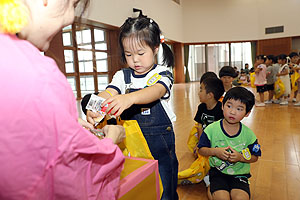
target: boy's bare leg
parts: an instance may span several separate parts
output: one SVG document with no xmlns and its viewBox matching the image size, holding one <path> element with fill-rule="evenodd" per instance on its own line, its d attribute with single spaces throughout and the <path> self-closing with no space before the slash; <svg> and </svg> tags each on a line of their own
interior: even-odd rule
<svg viewBox="0 0 300 200">
<path fill-rule="evenodd" d="M 248 193 L 243 190 L 239 189 L 232 189 L 230 193 L 231 199 L 234 200 L 249 200 L 249 196 Z"/>
<path fill-rule="evenodd" d="M 210 190 L 210 186 L 208 186 L 207 189 L 207 194 L 208 200 L 213 200 L 212 194 L 211 194 Z"/>
<path fill-rule="evenodd" d="M 212 194 L 213 200 L 230 200 L 230 193 L 228 191 L 224 190 L 220 190 L 216 191 Z"/>
</svg>

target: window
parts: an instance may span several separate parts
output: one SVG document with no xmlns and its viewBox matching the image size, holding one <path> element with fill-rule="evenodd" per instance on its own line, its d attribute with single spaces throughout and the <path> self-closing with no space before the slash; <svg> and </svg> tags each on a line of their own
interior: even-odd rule
<svg viewBox="0 0 300 200">
<path fill-rule="evenodd" d="M 189 59 L 188 66 L 190 78 L 191 81 L 199 81 L 203 73 L 210 71 L 214 72 L 218 75 L 220 69 L 224 66 L 236 66 L 239 70 L 243 68 L 247 62 L 252 67 L 252 63 L 251 42 L 243 42 L 241 43 L 222 43 L 218 44 L 196 45 L 189 45 Z"/>
<path fill-rule="evenodd" d="M 245 67 L 243 66 L 247 63 L 250 65 L 248 66 L 252 66 L 251 48 L 251 43 L 249 42 L 245 42 L 241 43 L 231 43 L 231 60 L 233 68 L 235 65 L 239 71 L 243 68 Z"/>
<path fill-rule="evenodd" d="M 92 25 L 73 23 L 75 24 L 63 28 L 63 32 L 62 35 L 64 48 L 65 68 L 65 73 L 74 93 L 75 97 L 79 99 L 85 95 L 85 94 L 92 93 L 96 91 L 104 91 L 109 82 L 108 74 L 109 66 L 109 53 L 107 41 L 108 35 L 108 31 Z"/>
<path fill-rule="evenodd" d="M 227 43 L 223 43 L 225 44 L 207 44 L 208 52 L 207 58 L 208 58 L 207 62 L 208 66 L 208 71 L 212 71 L 218 74 L 219 70 L 224 66 L 229 65 L 229 44 Z"/>
<path fill-rule="evenodd" d="M 205 52 L 205 45 L 190 45 L 189 48 L 189 58 L 188 69 L 191 82 L 192 81 L 200 81 L 200 77 L 201 77 L 204 72 L 205 74 L 206 69 Z"/>
</svg>

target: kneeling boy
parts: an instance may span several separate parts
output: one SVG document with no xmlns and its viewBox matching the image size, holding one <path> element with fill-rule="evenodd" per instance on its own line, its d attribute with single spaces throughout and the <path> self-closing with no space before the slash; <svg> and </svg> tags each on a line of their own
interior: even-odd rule
<svg viewBox="0 0 300 200">
<path fill-rule="evenodd" d="M 210 190 L 213 196 L 213 199 L 235 199 L 239 196 L 239 199 L 250 199 L 250 190 L 248 180 L 250 177 L 250 163 L 256 162 L 261 154 L 260 146 L 254 133 L 246 126 L 240 122 L 242 119 L 250 114 L 251 110 L 255 103 L 254 95 L 248 90 L 242 87 L 236 87 L 229 90 L 224 97 L 222 104 L 224 118 L 207 126 L 200 138 L 199 144 L 198 145 L 200 154 L 204 156 L 210 156 L 209 160 L 211 168 L 209 172 L 210 176 Z"/>
</svg>

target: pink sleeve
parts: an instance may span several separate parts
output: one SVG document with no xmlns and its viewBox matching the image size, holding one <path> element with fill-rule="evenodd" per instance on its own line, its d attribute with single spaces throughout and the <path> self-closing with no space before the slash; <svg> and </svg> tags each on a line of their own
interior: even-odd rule
<svg viewBox="0 0 300 200">
<path fill-rule="evenodd" d="M 77 121 L 77 112 L 74 97 L 69 85 L 65 86 L 64 84 L 57 80 L 56 84 L 54 83 L 47 85 L 41 92 L 44 104 L 42 105 L 43 113 L 40 117 L 47 128 L 53 132 L 55 137 L 52 141 L 56 148 L 53 153 L 46 166 L 47 173 L 40 180 L 39 185 L 43 187 L 47 184 L 52 181 L 53 185 L 53 195 L 62 199 L 114 199 L 118 189 L 120 174 L 123 166 L 124 158 L 120 150 L 117 145 L 113 144 L 111 139 L 106 139 L 100 140 L 79 125 Z M 38 199 L 42 199 L 45 193 L 38 189 L 33 193 Z"/>
<path fill-rule="evenodd" d="M 0 100 L 0 108 L 1 112 L 0 119 L 0 199 L 29 199 L 33 200 L 48 199 L 115 199 L 119 184 L 120 174 L 123 167 L 124 157 L 117 145 L 113 144 L 111 139 L 100 140 L 79 125 L 77 121 L 77 115 L 76 102 L 70 86 L 65 77 L 59 70 L 53 60 L 40 55 L 39 51 L 26 41 L 18 39 L 14 36 L 0 35 L 0 55 L 2 55 L 0 62 L 0 91 L 3 96 Z"/>
</svg>

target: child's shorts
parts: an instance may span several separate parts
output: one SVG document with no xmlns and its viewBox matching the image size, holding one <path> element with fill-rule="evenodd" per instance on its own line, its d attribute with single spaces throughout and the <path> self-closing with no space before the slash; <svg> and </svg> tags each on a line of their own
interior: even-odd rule
<svg viewBox="0 0 300 200">
<path fill-rule="evenodd" d="M 250 174 L 240 175 L 228 175 L 221 172 L 217 169 L 215 168 L 211 168 L 209 172 L 210 186 L 210 191 L 212 195 L 215 191 L 221 190 L 225 190 L 229 192 L 229 194 L 232 189 L 240 189 L 248 193 L 250 199 L 250 191 L 248 179 L 251 175 Z"/>
<path fill-rule="evenodd" d="M 256 86 L 257 90 L 258 93 L 262 93 L 266 91 L 266 85 L 262 85 L 264 86 Z"/>
<path fill-rule="evenodd" d="M 273 91 L 274 89 L 274 84 L 267 84 L 266 86 L 266 90 L 269 91 Z"/>
</svg>

